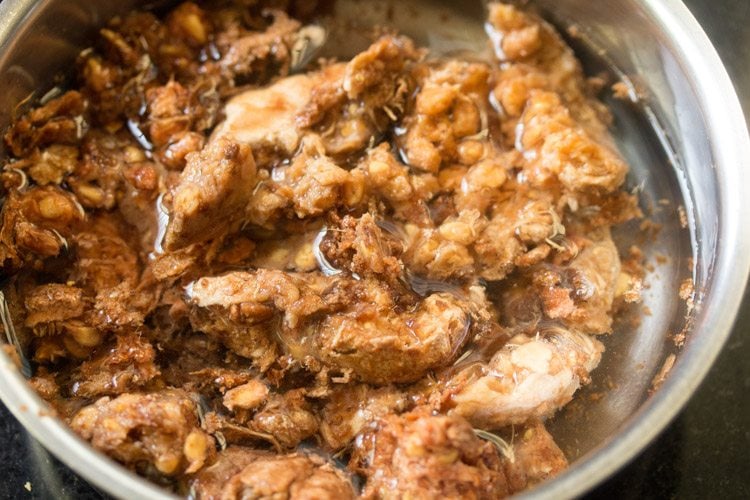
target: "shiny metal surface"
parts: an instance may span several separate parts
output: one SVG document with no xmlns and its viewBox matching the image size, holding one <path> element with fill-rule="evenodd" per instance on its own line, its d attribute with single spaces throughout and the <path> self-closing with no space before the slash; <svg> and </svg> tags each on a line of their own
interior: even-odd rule
<svg viewBox="0 0 750 500">
<path fill-rule="evenodd" d="M 542 498 L 572 497 L 594 486 L 634 456 L 671 420 L 700 382 L 727 337 L 745 285 L 750 259 L 750 237 L 742 222 L 750 217 L 750 210 L 741 203 L 742 172 L 750 166 L 750 146 L 740 107 L 721 63 L 696 22 L 680 2 L 673 0 L 626 0 L 595 2 L 576 0 L 540 0 L 535 2 L 563 27 L 575 23 L 587 40 L 643 91 L 659 135 L 635 108 L 615 102 L 615 131 L 633 168 L 631 185 L 642 185 L 643 197 L 655 202 L 664 197 L 684 204 L 691 221 L 690 232 L 681 228 L 675 204 L 652 215 L 664 227 L 657 239 L 645 248 L 650 254 L 661 253 L 671 258 L 653 274 L 646 302 L 653 311 L 636 330 L 624 328 L 607 340 L 607 360 L 594 374 L 592 393 L 612 380 L 616 383 L 599 401 L 587 403 L 583 411 L 567 410 L 556 417 L 551 428 L 569 455 L 578 459 L 566 474 L 526 494 Z M 33 92 L 41 96 L 68 72 L 77 53 L 106 17 L 129 8 L 133 3 L 4 0 L 0 7 L 0 127 L 6 126 L 14 106 Z M 46 416 L 46 407 L 28 387 L 4 354 L 0 353 L 0 397 L 32 434 L 65 463 L 97 486 L 121 498 L 165 498 L 162 491 L 91 450 L 53 417 Z M 448 50 L 482 45 L 481 7 L 467 9 L 463 2 L 415 0 L 421 14 L 415 21 L 410 10 L 396 8 L 393 22 L 419 41 Z M 680 280 L 693 272 L 700 301 L 686 342 L 668 379 L 654 396 L 647 395 L 653 377 L 672 347 L 667 335 L 682 328 L 685 312 L 675 293 Z M 340 13 L 369 25 L 384 16 L 384 0 L 349 3 Z M 595 52 L 588 61 L 593 70 L 601 65 Z M 696 265 L 691 270 L 686 261 L 694 253 Z"/>
<path fill-rule="evenodd" d="M 744 223 L 750 211 L 742 199 L 743 174 L 749 166 L 747 129 L 738 99 L 718 56 L 700 27 L 682 3 L 674 0 L 650 0 L 641 2 L 580 2 L 572 1 L 538 2 L 552 7 L 564 22 L 575 22 L 596 45 L 604 49 L 617 67 L 647 90 L 647 102 L 675 155 L 677 176 L 684 181 L 686 209 L 693 212 L 694 225 L 696 309 L 686 342 L 665 384 L 618 427 L 617 431 L 583 456 L 571 470 L 532 493 L 544 497 L 567 496 L 590 488 L 632 458 L 671 421 L 700 383 L 730 332 L 747 281 L 750 228 Z M 649 332 L 639 331 L 640 337 Z"/>
</svg>

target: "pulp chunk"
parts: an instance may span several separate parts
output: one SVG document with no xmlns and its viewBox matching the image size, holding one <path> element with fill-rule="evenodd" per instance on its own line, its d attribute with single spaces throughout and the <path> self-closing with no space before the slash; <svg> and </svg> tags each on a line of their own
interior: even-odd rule
<svg viewBox="0 0 750 500">
<path fill-rule="evenodd" d="M 213 454 L 214 445 L 210 438 L 200 429 L 195 405 L 184 390 L 166 390 L 155 394 L 125 393 L 113 399 L 105 397 L 82 409 L 74 416 L 70 424 L 72 429 L 98 449 L 106 452 L 120 462 L 131 465 L 146 463 L 151 464 L 160 473 L 166 476 L 193 472 L 202 466 L 208 457 Z"/>
<path fill-rule="evenodd" d="M 242 217 L 245 206 L 255 184 L 256 167 L 251 150 L 247 145 L 237 143 L 220 136 L 200 152 L 188 154 L 187 166 L 183 172 L 180 182 L 174 189 L 171 219 L 166 231 L 165 242 L 167 250 L 175 250 L 191 244 L 206 241 L 220 236 Z"/>
<path fill-rule="evenodd" d="M 521 491 L 540 482 L 555 476 L 563 471 L 568 466 L 568 462 L 563 452 L 554 441 L 542 422 L 537 420 L 532 420 L 520 430 L 513 444 L 513 454 L 514 460 L 506 462 L 505 471 L 511 492 Z"/>
<path fill-rule="evenodd" d="M 401 416 L 390 415 L 382 419 L 370 430 L 356 440 L 350 467 L 361 473 L 367 480 L 361 497 L 368 499 L 413 498 L 417 499 L 438 498 L 458 498 L 493 499 L 508 496 L 508 486 L 501 458 L 497 450 L 491 443 L 481 441 L 475 434 L 470 424 L 460 417 L 422 414 L 415 411 Z"/>
<path fill-rule="evenodd" d="M 604 346 L 594 338 L 578 332 L 561 328 L 533 337 L 518 335 L 508 341 L 504 347 L 497 351 L 489 362 L 482 366 L 469 366 L 452 377 L 446 384 L 449 413 L 462 416 L 478 428 L 493 429 L 522 423 L 532 419 L 546 418 L 569 402 L 578 388 L 589 379 L 589 373 L 598 366 Z"/>
<path fill-rule="evenodd" d="M 296 453 L 284 455 L 272 455 L 266 452 L 238 447 L 230 447 L 220 454 L 217 461 L 197 474 L 192 484 L 197 497 L 201 499 L 228 499 L 250 498 L 343 500 L 355 498 L 352 485 L 344 475 L 319 456 Z"/>
<path fill-rule="evenodd" d="M 226 120 L 219 125 L 213 135 L 213 139 L 220 137 L 230 137 L 237 141 L 247 144 L 254 148 L 276 148 L 287 154 L 292 154 L 299 144 L 300 135 L 295 124 L 295 116 L 307 104 L 310 99 L 315 79 L 307 74 L 286 77 L 268 87 L 246 91 L 229 100 L 225 107 Z"/>
</svg>

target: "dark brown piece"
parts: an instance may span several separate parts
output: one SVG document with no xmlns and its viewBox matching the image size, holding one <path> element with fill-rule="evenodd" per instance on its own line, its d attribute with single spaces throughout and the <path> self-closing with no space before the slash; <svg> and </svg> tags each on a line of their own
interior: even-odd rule
<svg viewBox="0 0 750 500">
<path fill-rule="evenodd" d="M 161 373 L 155 363 L 155 352 L 151 344 L 138 333 L 119 334 L 113 345 L 102 346 L 92 358 L 83 362 L 76 371 L 74 377 L 76 381 L 70 389 L 70 393 L 75 396 L 89 398 L 108 395 L 112 396 L 135 391 L 144 387 Z"/>
<path fill-rule="evenodd" d="M 327 447 L 333 450 L 338 450 L 348 445 L 356 435 L 365 430 L 371 423 L 392 413 L 399 413 L 409 407 L 409 401 L 405 394 L 392 386 L 375 388 L 362 384 L 344 386 L 337 389 L 330 395 L 321 415 L 320 433 L 324 440 Z"/>
<path fill-rule="evenodd" d="M 250 428 L 271 435 L 276 442 L 284 448 L 288 449 L 296 447 L 301 441 L 316 434 L 318 430 L 318 422 L 316 417 L 312 412 L 314 408 L 305 400 L 303 391 L 296 390 L 270 398 L 264 407 L 254 416 Z"/>
<path fill-rule="evenodd" d="M 76 91 L 70 91 L 50 101 L 46 105 L 34 109 L 16 121 L 4 137 L 6 145 L 15 156 L 24 156 L 32 152 L 34 148 L 55 144 L 76 144 L 85 134 L 87 126 L 82 115 L 86 108 L 86 102 L 81 94 Z"/>
<path fill-rule="evenodd" d="M 200 152 L 187 154 L 187 164 L 182 174 L 180 183 L 176 186 L 173 194 L 171 216 L 165 237 L 165 247 L 169 250 L 175 250 L 193 243 L 198 243 L 218 237 L 241 220 L 244 208 L 256 181 L 256 170 L 250 147 L 220 138 Z"/>
<path fill-rule="evenodd" d="M 518 492 L 557 475 L 567 468 L 568 462 L 563 453 L 540 421 L 532 421 L 519 430 L 513 441 L 512 454 L 512 460 L 508 460 L 505 464 L 505 470 L 511 491 Z"/>
<path fill-rule="evenodd" d="M 69 248 L 67 239 L 84 217 L 81 207 L 71 194 L 55 186 L 33 187 L 22 194 L 15 190 L 10 192 L 2 207 L 2 225 L 0 229 L 0 262 L 3 272 L 11 274 L 25 264 L 32 264 L 34 260 L 57 256 Z"/>
<path fill-rule="evenodd" d="M 366 498 L 461 498 L 494 499 L 508 495 L 509 489 L 503 466 L 503 461 L 494 445 L 479 439 L 469 424 L 461 418 L 421 414 L 417 412 L 399 416 L 390 416 L 380 420 L 374 429 L 367 432 L 357 441 L 350 466 L 365 476 L 367 480 L 362 496 Z"/>
<path fill-rule="evenodd" d="M 158 473 L 168 476 L 199 470 L 214 452 L 214 441 L 199 428 L 195 404 L 183 390 L 168 390 L 152 394 L 123 394 L 114 399 L 106 397 L 83 409 L 74 416 L 70 424 L 72 428 L 95 447 L 106 452 L 124 463 L 139 467 L 152 466 Z"/>
<path fill-rule="evenodd" d="M 291 500 L 344 500 L 356 498 L 352 486 L 344 475 L 318 456 L 298 454 L 277 455 L 235 447 L 230 447 L 219 455 L 217 462 L 199 473 L 192 484 L 192 488 L 200 500 L 231 500 L 245 498 L 287 498 Z"/>
</svg>

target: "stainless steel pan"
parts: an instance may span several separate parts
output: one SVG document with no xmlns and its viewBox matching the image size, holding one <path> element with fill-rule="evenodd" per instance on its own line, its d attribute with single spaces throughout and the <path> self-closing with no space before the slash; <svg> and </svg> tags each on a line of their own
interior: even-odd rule
<svg viewBox="0 0 750 500">
<path fill-rule="evenodd" d="M 652 312 L 637 329 L 622 327 L 606 341 L 608 350 L 588 392 L 606 389 L 602 398 L 590 402 L 585 392 L 577 397 L 584 402 L 560 413 L 551 424 L 552 431 L 574 462 L 568 472 L 524 495 L 542 498 L 570 497 L 581 494 L 612 474 L 645 447 L 672 419 L 698 386 L 727 338 L 740 303 L 750 267 L 750 203 L 742 202 L 750 165 L 750 143 L 738 99 L 716 52 L 686 7 L 679 0 L 537 0 L 536 5 L 562 27 L 575 25 L 583 40 L 573 40 L 592 71 L 613 65 L 643 96 L 638 106 L 614 101 L 616 135 L 632 166 L 631 185 L 642 191 L 642 200 L 656 208 L 651 218 L 664 226 L 657 238 L 644 247 L 653 260 L 658 253 L 669 258 L 651 274 L 645 300 Z M 76 55 L 109 17 L 133 7 L 135 2 L 99 2 L 79 0 L 3 0 L 0 11 L 0 128 L 8 124 L 12 110 L 33 92 L 39 98 L 69 72 Z M 120 498 L 164 498 L 166 493 L 91 449 L 53 416 L 4 353 L 0 353 L 0 399 L 44 446 L 84 478 Z M 418 0 L 392 3 L 393 23 L 422 43 L 443 51 L 472 48 L 482 44 L 481 3 Z M 340 1 L 339 14 L 365 26 L 385 19 L 385 1 Z M 695 284 L 695 309 L 689 312 L 676 293 L 683 279 L 692 278 Z M 652 381 L 672 353 L 677 358 L 661 387 L 651 395 Z M 676 349 L 669 335 L 684 329 L 688 337 L 683 349 Z M 356 48 L 356 40 L 349 38 L 344 46 Z M 680 223 L 680 211 L 684 212 L 687 228 Z M 667 207 L 658 203 L 661 198 L 672 201 Z"/>
</svg>

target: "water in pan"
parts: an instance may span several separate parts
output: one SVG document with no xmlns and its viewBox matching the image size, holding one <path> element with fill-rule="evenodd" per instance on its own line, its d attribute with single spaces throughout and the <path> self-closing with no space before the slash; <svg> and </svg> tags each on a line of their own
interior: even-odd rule
<svg viewBox="0 0 750 500">
<path fill-rule="evenodd" d="M 607 441 L 649 395 L 653 379 L 666 358 L 675 348 L 670 336 L 682 330 L 686 321 L 686 306 L 677 293 L 682 280 L 694 278 L 693 259 L 695 244 L 689 197 L 667 139 L 649 109 L 643 102 L 618 99 L 613 96 L 610 85 L 622 79 L 628 86 L 632 97 L 638 97 L 634 87 L 620 71 L 609 63 L 606 56 L 581 37 L 570 37 L 563 23 L 555 23 L 583 63 L 586 75 L 605 75 L 609 82 L 601 96 L 613 113 L 612 134 L 630 166 L 628 187 L 638 191 L 644 213 L 660 229 L 651 237 L 637 241 L 651 267 L 643 295 L 644 307 L 620 318 L 613 334 L 604 339 L 607 350 L 599 367 L 592 373 L 592 383 L 577 394 L 575 399 L 547 425 L 571 461 Z M 418 45 L 428 47 L 433 55 L 463 54 L 481 58 L 489 57 L 490 49 L 484 28 L 485 8 L 481 1 L 465 2 L 418 0 L 403 2 L 383 0 L 354 0 L 335 3 L 334 22 L 322 20 L 328 31 L 328 40 L 320 55 L 348 58 L 367 47 L 371 28 L 375 26 L 391 27 L 415 40 Z M 634 242 L 632 236 L 641 232 L 638 221 L 616 228 L 613 235 L 623 255 Z"/>
<path fill-rule="evenodd" d="M 643 295 L 643 307 L 619 318 L 614 333 L 605 340 L 607 351 L 592 378 L 592 383 L 577 395 L 577 404 L 570 405 L 556 417 L 550 428 L 569 457 L 577 457 L 606 442 L 649 395 L 654 377 L 668 356 L 677 349 L 671 337 L 685 328 L 688 309 L 677 293 L 683 280 L 694 279 L 694 252 L 697 247 L 694 236 L 688 192 L 667 139 L 646 103 L 615 98 L 611 92 L 605 91 L 602 96 L 614 116 L 611 131 L 630 167 L 628 183 L 631 189 L 638 190 L 642 208 L 648 221 L 659 226 L 655 235 L 636 242 L 644 252 L 649 268 Z M 626 78 L 606 58 L 583 39 L 568 38 L 588 75 L 609 74 L 615 81 Z M 632 222 L 614 229 L 613 235 L 622 253 L 633 243 L 633 236 L 639 232 L 639 222 Z"/>
</svg>

